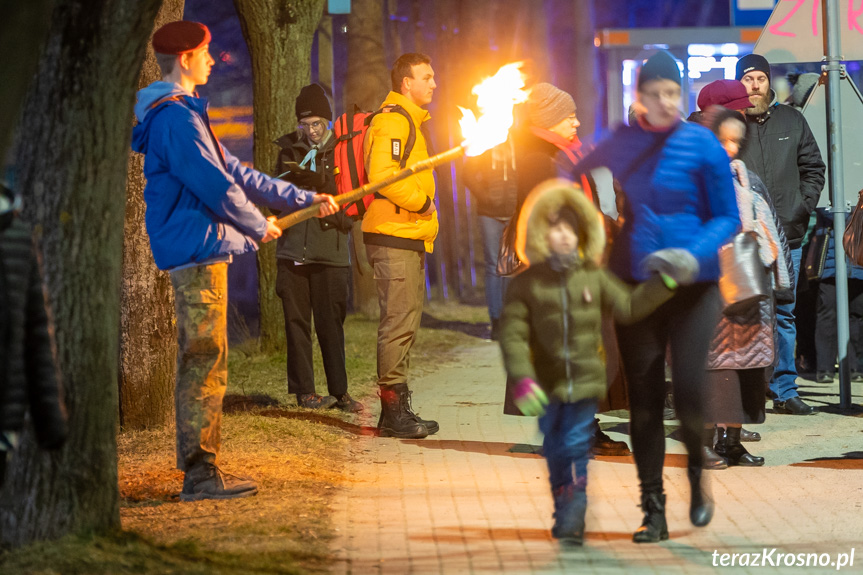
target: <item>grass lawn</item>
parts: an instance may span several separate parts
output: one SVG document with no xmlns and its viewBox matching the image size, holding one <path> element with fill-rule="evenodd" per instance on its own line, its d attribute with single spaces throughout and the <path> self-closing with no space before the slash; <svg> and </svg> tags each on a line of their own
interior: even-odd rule
<svg viewBox="0 0 863 575">
<path fill-rule="evenodd" d="M 295 398 L 287 393 L 284 352 L 270 355 L 256 353 L 254 344 L 235 346 L 229 354 L 229 381 L 223 423 L 221 466 L 227 471 L 247 475 L 259 481 L 259 495 L 239 500 L 181 503 L 182 473 L 175 469 L 174 426 L 146 431 L 122 431 L 118 437 L 122 532 L 110 535 L 81 535 L 0 554 L 0 573 L 41 575 L 314 573 L 327 572 L 330 556 L 329 545 L 334 535 L 329 513 L 332 498 L 349 475 L 348 446 L 360 431 L 355 416 L 336 411 L 319 412 L 297 408 Z M 412 354 L 411 369 L 414 374 L 428 373 L 452 358 L 454 352 L 488 331 L 486 308 L 451 304 L 427 304 L 421 329 Z M 375 375 L 375 348 L 377 321 L 351 315 L 346 322 L 346 357 L 350 392 L 369 409 L 377 410 Z M 315 346 L 315 373 L 319 394 L 327 391 L 319 351 Z"/>
</svg>

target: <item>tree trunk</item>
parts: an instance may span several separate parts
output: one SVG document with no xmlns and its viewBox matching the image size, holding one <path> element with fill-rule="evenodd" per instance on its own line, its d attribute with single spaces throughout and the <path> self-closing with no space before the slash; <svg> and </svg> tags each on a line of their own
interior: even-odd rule
<svg viewBox="0 0 863 575">
<path fill-rule="evenodd" d="M 317 83 L 323 87 L 326 94 L 332 96 L 334 93 L 334 54 L 333 49 L 334 39 L 333 20 L 331 16 L 323 16 L 320 21 L 316 32 L 318 53 L 317 64 Z"/>
<path fill-rule="evenodd" d="M 4 2 L 2 22 L 0 20 L 0 70 L 3 70 L 3 80 L 0 84 L 0 164 L 4 161 L 7 149 L 20 116 L 21 107 L 40 55 L 50 24 L 50 7 L 53 0 L 30 0 L 26 2 Z"/>
<path fill-rule="evenodd" d="M 324 0 L 309 0 L 301 2 L 288 2 L 277 0 L 233 0 L 252 59 L 254 103 L 254 166 L 264 173 L 274 173 L 279 148 L 272 142 L 280 136 L 296 128 L 295 101 L 301 88 L 310 82 L 310 58 L 313 36 L 323 13 Z M 261 348 L 265 350 L 284 349 L 285 341 L 283 314 L 281 302 L 275 293 L 276 276 L 275 241 L 262 245 L 257 257 L 259 276 L 260 333 Z"/>
<path fill-rule="evenodd" d="M 69 441 L 59 453 L 49 455 L 37 450 L 29 432 L 11 466 L 10 475 L 0 496 L 0 544 L 16 546 L 37 540 L 57 538 L 71 532 L 100 532 L 119 527 L 116 442 L 119 312 L 126 174 L 131 127 L 129 120 L 148 35 L 161 2 L 156 0 L 56 0 L 48 39 L 34 83 L 28 93 L 18 142 L 17 165 L 27 216 L 33 223 L 43 261 L 49 303 L 53 312 L 70 428 Z"/>
<path fill-rule="evenodd" d="M 352 4 L 352 10 L 347 20 L 348 73 L 345 82 L 344 102 L 346 110 L 356 105 L 365 110 L 377 110 L 390 90 L 390 81 L 384 46 L 384 0 L 355 0 Z M 377 317 L 379 313 L 377 294 L 372 268 L 368 263 L 362 236 L 361 225 L 358 221 L 353 227 L 351 238 L 353 248 L 352 257 L 353 303 L 356 311 L 368 317 Z"/>
<path fill-rule="evenodd" d="M 143 173 L 144 156 L 130 151 L 127 180 L 127 193 L 124 232 L 123 267 L 121 302 L 119 385 L 120 425 L 131 430 L 164 425 L 172 414 L 177 339 L 176 338 L 173 293 L 169 273 L 158 270 L 154 262 L 144 224 L 145 207 L 143 192 L 146 182 Z M 182 19 L 185 0 L 164 0 L 153 27 L 153 32 L 166 23 Z M 138 83 L 140 89 L 161 78 L 152 47 L 148 41 L 147 53 Z"/>
</svg>

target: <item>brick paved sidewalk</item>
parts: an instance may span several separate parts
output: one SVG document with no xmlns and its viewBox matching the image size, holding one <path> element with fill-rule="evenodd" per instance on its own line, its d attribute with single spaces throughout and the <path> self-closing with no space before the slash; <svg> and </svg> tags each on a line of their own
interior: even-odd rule
<svg viewBox="0 0 863 575">
<path fill-rule="evenodd" d="M 718 512 L 708 527 L 696 530 L 688 521 L 688 483 L 685 476 L 685 451 L 668 426 L 665 483 L 670 540 L 657 545 L 635 545 L 629 538 L 641 519 L 636 472 L 631 458 L 600 458 L 589 465 L 587 533 L 583 549 L 561 549 L 550 536 L 552 506 L 544 460 L 532 451 L 542 443 L 535 419 L 501 415 L 503 372 L 496 344 L 480 341 L 460 354 L 458 360 L 412 383 L 414 405 L 423 417 L 439 420 L 441 432 L 421 441 L 360 436 L 354 444 L 349 474 L 355 481 L 338 496 L 334 515 L 339 537 L 332 545 L 337 559 L 334 574 L 521 573 L 799 573 L 836 572 L 836 568 L 770 566 L 779 553 L 831 554 L 830 561 L 855 548 L 854 565 L 843 568 L 845 572 L 863 572 L 863 421 L 860 416 L 825 412 L 807 417 L 768 414 L 765 425 L 751 427 L 764 434 L 764 441 L 747 446 L 768 461 L 764 467 L 709 472 Z M 768 553 L 775 548 L 765 567 L 713 567 L 723 553 Z M 819 407 L 838 403 L 838 385 L 815 385 L 800 379 L 802 396 Z M 603 415 L 602 426 L 613 438 L 629 440 L 627 420 Z M 362 420 L 364 426 L 376 425 L 377 407 Z M 855 384 L 854 402 L 859 405 L 863 386 Z"/>
</svg>

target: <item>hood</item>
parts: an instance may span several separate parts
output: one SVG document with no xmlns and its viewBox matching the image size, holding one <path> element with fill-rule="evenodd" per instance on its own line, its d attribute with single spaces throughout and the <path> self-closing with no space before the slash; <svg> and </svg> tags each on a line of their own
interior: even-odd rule
<svg viewBox="0 0 863 575">
<path fill-rule="evenodd" d="M 518 216 L 516 248 L 519 258 L 529 265 L 546 261 L 551 256 L 546 237 L 549 227 L 548 216 L 567 204 L 574 210 L 578 219 L 578 227 L 579 255 L 581 260 L 600 264 L 606 243 L 604 226 L 599 213 L 590 200 L 585 196 L 581 187 L 567 180 L 561 179 L 553 179 L 542 183 L 533 189 L 527 198 Z"/>
<path fill-rule="evenodd" d="M 146 154 L 149 134 L 149 114 L 159 101 L 182 96 L 189 97 L 192 96 L 176 83 L 157 81 L 138 91 L 137 95 L 138 99 L 134 109 L 138 124 L 134 127 L 132 137 L 132 149 L 137 152 Z"/>
<path fill-rule="evenodd" d="M 183 89 L 179 84 L 160 81 L 157 81 L 138 91 L 137 96 L 137 102 L 134 108 L 135 115 L 139 123 L 143 123 L 147 115 L 155 103 L 159 101 L 167 98 L 192 95 Z"/>
</svg>

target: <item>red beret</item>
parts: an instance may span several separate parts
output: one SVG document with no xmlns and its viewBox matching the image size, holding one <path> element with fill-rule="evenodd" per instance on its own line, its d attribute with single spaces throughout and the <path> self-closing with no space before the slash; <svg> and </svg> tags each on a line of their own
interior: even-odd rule
<svg viewBox="0 0 863 575">
<path fill-rule="evenodd" d="M 212 37 L 209 30 L 205 25 L 195 22 L 182 20 L 168 23 L 159 28 L 153 35 L 152 42 L 155 53 L 179 55 L 193 51 L 209 43 Z"/>
</svg>

